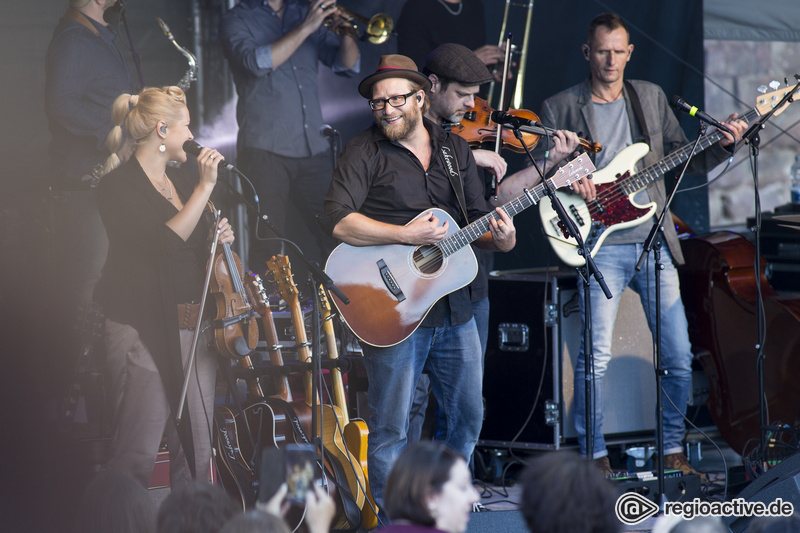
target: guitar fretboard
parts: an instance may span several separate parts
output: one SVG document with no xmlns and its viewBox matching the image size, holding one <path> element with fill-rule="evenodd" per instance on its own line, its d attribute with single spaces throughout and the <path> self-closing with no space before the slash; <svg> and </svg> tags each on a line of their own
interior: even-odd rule
<svg viewBox="0 0 800 533">
<path fill-rule="evenodd" d="M 619 186 L 624 193 L 630 195 L 643 189 L 653 182 L 661 178 L 666 173 L 686 161 L 692 153 L 693 142 L 671 153 L 652 165 L 633 175 L 620 181 Z M 720 131 L 716 130 L 700 138 L 695 155 L 707 149 L 724 137 Z M 754 107 L 739 119 L 749 123 L 760 115 Z"/>
<path fill-rule="evenodd" d="M 476 240 L 488 231 L 490 226 L 490 219 L 500 220 L 500 214 L 493 210 L 485 215 L 456 232 L 444 238 L 436 244 L 441 250 L 445 257 L 450 255 Z M 554 176 L 546 180 L 549 186 L 554 190 L 569 184 L 573 181 L 577 180 L 593 171 L 594 167 L 590 159 L 584 154 L 559 169 Z M 538 202 L 547 195 L 544 184 L 542 183 L 530 189 L 525 189 L 523 194 L 500 207 L 509 217 L 513 217 Z"/>
</svg>

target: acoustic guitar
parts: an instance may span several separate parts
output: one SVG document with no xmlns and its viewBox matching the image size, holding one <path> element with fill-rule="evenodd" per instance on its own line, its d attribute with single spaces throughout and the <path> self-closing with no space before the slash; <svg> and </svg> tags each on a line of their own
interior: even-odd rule
<svg viewBox="0 0 800 533">
<path fill-rule="evenodd" d="M 343 319 L 360 340 L 374 346 L 383 347 L 398 344 L 410 336 L 418 327 L 435 303 L 444 296 L 469 284 L 478 272 L 477 260 L 469 244 L 490 230 L 490 218 L 499 219 L 499 213 L 492 211 L 460 230 L 450 215 L 438 208 L 432 208 L 418 215 L 414 220 L 431 212 L 443 223 L 449 222 L 448 235 L 435 244 L 416 246 L 397 244 L 369 246 L 354 246 L 344 243 L 336 247 L 327 260 L 325 271 L 351 301 L 346 305 L 333 294 L 331 298 Z M 576 158 L 556 171 L 547 181 L 552 190 L 564 187 L 590 174 L 595 168 L 587 154 Z M 544 184 L 540 184 L 501 207 L 511 218 L 547 196 Z"/>
</svg>

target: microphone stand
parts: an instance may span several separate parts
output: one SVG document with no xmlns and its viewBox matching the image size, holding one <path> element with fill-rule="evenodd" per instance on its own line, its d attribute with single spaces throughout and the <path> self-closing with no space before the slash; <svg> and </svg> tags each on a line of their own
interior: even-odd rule
<svg viewBox="0 0 800 533">
<path fill-rule="evenodd" d="M 658 454 L 657 468 L 658 490 L 656 497 L 663 513 L 665 500 L 663 413 L 663 379 L 664 371 L 661 366 L 662 362 L 661 331 L 661 317 L 660 313 L 661 301 L 661 272 L 665 266 L 661 263 L 661 250 L 663 238 L 663 225 L 669 210 L 672 201 L 677 191 L 700 141 L 705 134 L 706 124 L 701 121 L 699 133 L 691 150 L 658 218 L 655 222 L 644 244 L 643 250 L 635 267 L 636 271 L 641 271 L 644 262 L 652 249 L 654 254 L 655 300 L 655 338 L 656 356 L 655 369 L 657 398 L 656 398 Z"/>
<path fill-rule="evenodd" d="M 764 351 L 765 333 L 763 298 L 761 283 L 761 227 L 762 213 L 758 191 L 759 187 L 759 169 L 760 131 L 764 128 L 766 123 L 778 110 L 782 110 L 787 103 L 791 101 L 796 90 L 800 87 L 800 82 L 784 95 L 777 105 L 772 106 L 769 112 L 765 114 L 743 134 L 742 139 L 750 145 L 753 162 L 754 198 L 754 216 L 755 222 L 753 227 L 755 252 L 754 262 L 755 268 L 757 340 L 755 346 L 757 354 L 757 367 L 759 414 L 759 448 L 762 468 L 765 472 L 767 466 L 766 457 L 766 432 L 770 430 L 768 426 L 764 381 L 764 364 L 767 356 Z M 800 80 L 799 76 L 795 73 L 795 79 Z"/>
<path fill-rule="evenodd" d="M 195 326 L 190 354 L 184 369 L 184 380 L 181 394 L 176 416 L 176 425 L 180 424 L 188 390 L 188 386 L 196 354 L 196 350 L 200 334 L 203 317 L 215 256 L 216 249 L 220 232 L 218 225 L 220 213 L 218 210 L 214 212 L 215 223 L 210 250 L 210 255 L 207 268 L 197 321 Z"/>
<path fill-rule="evenodd" d="M 133 60 L 136 69 L 139 82 L 139 88 L 141 89 L 145 87 L 139 55 L 135 50 L 129 26 L 127 22 L 125 0 L 118 0 L 119 10 L 118 19 L 121 25 L 124 27 L 128 43 Z"/>
<path fill-rule="evenodd" d="M 542 180 L 544 188 L 559 219 L 569 235 L 573 237 L 578 244 L 578 252 L 585 258 L 585 265 L 577 270 L 582 280 L 584 291 L 584 368 L 585 390 L 585 411 L 586 455 L 589 460 L 593 460 L 594 449 L 594 363 L 592 341 L 590 280 L 593 275 L 608 300 L 613 297 L 605 282 L 602 274 L 596 266 L 590 252 L 586 247 L 581 235 L 574 222 L 568 215 L 560 200 L 548 182 L 526 143 L 523 138 L 520 124 L 514 120 L 510 125 L 513 131 Z"/>
</svg>

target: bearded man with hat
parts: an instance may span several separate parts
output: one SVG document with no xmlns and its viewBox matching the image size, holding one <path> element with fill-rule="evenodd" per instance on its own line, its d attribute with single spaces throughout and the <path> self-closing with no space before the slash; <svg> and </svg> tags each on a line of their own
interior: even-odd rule
<svg viewBox="0 0 800 533">
<path fill-rule="evenodd" d="M 369 102 L 376 123 L 348 143 L 339 160 L 324 206 L 323 226 L 336 238 L 354 246 L 395 244 L 416 245 L 432 244 L 446 236 L 449 228 L 429 210 L 434 207 L 445 210 L 460 227 L 492 210 L 485 198 L 474 158 L 465 140 L 443 130 L 441 126 L 423 117 L 429 105 L 426 93 L 431 87 L 430 80 L 420 72 L 413 61 L 402 55 L 382 56 L 377 71 L 360 82 L 359 93 Z M 481 391 L 482 383 L 480 341 L 471 308 L 469 289 L 464 287 L 440 299 L 432 308 L 416 331 L 401 343 L 388 347 L 375 347 L 362 343 L 364 362 L 369 381 L 368 402 L 370 409 L 368 453 L 371 490 L 377 504 L 382 507 L 384 488 L 390 469 L 407 444 L 408 419 L 415 387 L 423 370 L 430 375 L 432 391 L 445 417 L 447 430 L 442 441 L 467 458 L 471 455 L 480 434 L 482 415 Z M 516 243 L 516 232 L 512 219 L 498 208 L 499 220 L 491 219 L 490 230 L 475 242 L 480 248 L 508 252 Z M 460 204 L 446 168 L 449 153 L 454 153 L 463 192 L 464 208 Z"/>
</svg>

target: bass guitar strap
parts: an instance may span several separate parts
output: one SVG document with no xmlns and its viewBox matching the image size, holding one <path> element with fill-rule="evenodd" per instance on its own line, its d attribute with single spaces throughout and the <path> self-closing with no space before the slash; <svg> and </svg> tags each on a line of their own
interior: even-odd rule
<svg viewBox="0 0 800 533">
<path fill-rule="evenodd" d="M 627 89 L 628 93 L 637 123 L 643 137 L 643 141 L 651 147 L 650 138 L 648 132 L 647 124 L 645 120 L 642 106 L 638 96 L 632 84 L 629 80 L 625 80 L 624 82 Z"/>
</svg>

